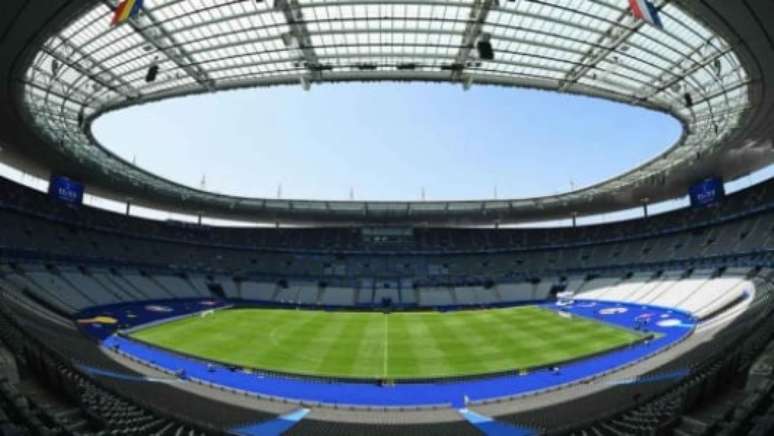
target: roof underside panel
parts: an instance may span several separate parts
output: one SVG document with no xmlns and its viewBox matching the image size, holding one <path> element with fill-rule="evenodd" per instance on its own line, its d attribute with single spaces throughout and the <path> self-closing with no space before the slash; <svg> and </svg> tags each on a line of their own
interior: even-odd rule
<svg viewBox="0 0 774 436">
<path fill-rule="evenodd" d="M 587 201 L 601 194 L 654 181 L 699 153 L 715 149 L 741 124 L 749 107 L 749 76 L 730 44 L 668 0 L 655 1 L 665 28 L 659 29 L 632 17 L 626 0 L 500 1 L 488 0 L 283 0 L 261 1 L 219 0 L 146 0 L 140 14 L 117 26 L 110 26 L 117 0 L 100 1 L 45 42 L 27 70 L 25 104 L 31 118 L 50 143 L 103 174 L 164 193 L 167 197 L 220 207 L 293 208 L 293 202 L 274 203 L 260 199 L 233 198 L 200 191 L 161 178 L 129 164 L 94 142 L 89 133 L 91 120 L 105 111 L 154 99 L 237 87 L 361 80 L 416 80 L 532 87 L 597 96 L 671 113 L 686 125 L 684 139 L 656 159 L 610 181 L 555 198 L 500 201 L 497 208 L 534 207 L 552 202 Z M 380 211 L 442 213 L 488 209 L 483 202 L 411 204 L 313 202 L 295 205 L 297 210 L 356 211 L 366 214 Z M 480 41 L 490 41 L 495 59 L 481 59 L 475 45 Z M 159 71 L 154 81 L 146 80 L 150 68 Z"/>
</svg>

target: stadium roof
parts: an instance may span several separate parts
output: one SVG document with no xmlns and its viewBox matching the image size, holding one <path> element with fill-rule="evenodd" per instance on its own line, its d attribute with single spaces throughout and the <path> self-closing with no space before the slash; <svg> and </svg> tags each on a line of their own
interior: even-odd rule
<svg viewBox="0 0 774 436">
<path fill-rule="evenodd" d="M 625 0 L 498 1 L 494 0 L 280 0 L 273 1 L 177 0 L 146 0 L 140 13 L 123 24 L 110 26 L 117 1 L 73 0 L 60 7 L 33 0 L 25 9 L 19 0 L 9 0 L 9 11 L 18 6 L 17 22 L 3 23 L 17 43 L 9 39 L 0 55 L 13 62 L 2 83 L 13 98 L 9 110 L 21 121 L 17 133 L 2 136 L 8 162 L 42 173 L 63 173 L 83 180 L 92 192 L 153 207 L 220 217 L 298 223 L 384 223 L 481 224 L 557 218 L 613 211 L 684 195 L 692 182 L 713 174 L 731 180 L 771 163 L 770 94 L 774 47 L 763 26 L 774 14 L 764 0 L 747 2 L 656 0 L 663 30 L 633 17 Z M 462 86 L 493 85 L 536 88 L 605 98 L 668 113 L 680 120 L 685 130 L 679 141 L 657 158 L 624 174 L 594 186 L 561 195 L 525 199 L 451 202 L 387 202 L 286 200 L 232 197 L 198 190 L 165 179 L 132 165 L 101 146 L 91 134 L 91 122 L 105 112 L 170 97 L 244 87 L 287 85 L 314 87 L 315 83 L 348 81 L 421 81 L 458 83 Z M 495 59 L 485 59 L 477 48 L 478 41 L 491 43 Z M 155 80 L 147 81 L 150 68 L 159 67 Z M 18 28 L 28 23 L 35 33 Z"/>
</svg>

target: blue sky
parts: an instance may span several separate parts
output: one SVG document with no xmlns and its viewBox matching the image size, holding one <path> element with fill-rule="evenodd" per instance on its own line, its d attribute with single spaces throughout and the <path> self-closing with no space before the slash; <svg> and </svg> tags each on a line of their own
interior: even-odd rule
<svg viewBox="0 0 774 436">
<path fill-rule="evenodd" d="M 304 93 L 299 86 L 241 90 L 174 99 L 118 111 L 101 117 L 94 125 L 95 136 L 115 153 L 167 178 L 196 187 L 205 173 L 208 190 L 239 195 L 276 197 L 279 183 L 284 198 L 348 199 L 351 187 L 358 200 L 418 200 L 423 187 L 428 200 L 492 198 L 496 185 L 499 199 L 552 194 L 569 189 L 571 179 L 578 188 L 607 179 L 659 154 L 680 137 L 680 124 L 666 115 L 603 100 L 539 91 L 477 86 L 464 93 L 458 84 L 321 84 Z"/>
</svg>

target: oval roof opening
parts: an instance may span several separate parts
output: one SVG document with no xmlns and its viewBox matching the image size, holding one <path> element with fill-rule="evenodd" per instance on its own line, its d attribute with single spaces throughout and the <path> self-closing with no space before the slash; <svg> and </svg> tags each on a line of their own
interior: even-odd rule
<svg viewBox="0 0 774 436">
<path fill-rule="evenodd" d="M 106 113 L 94 123 L 94 133 L 100 143 L 128 161 L 170 180 L 219 193 L 251 197 L 277 197 L 298 199 L 365 200 L 455 200 L 493 198 L 517 198 L 556 194 L 610 179 L 658 155 L 679 140 L 682 126 L 676 119 L 658 112 L 594 98 L 532 90 L 477 86 L 464 93 L 460 87 L 443 84 L 352 83 L 316 86 L 309 92 L 290 86 L 234 91 L 172 99 Z"/>
</svg>

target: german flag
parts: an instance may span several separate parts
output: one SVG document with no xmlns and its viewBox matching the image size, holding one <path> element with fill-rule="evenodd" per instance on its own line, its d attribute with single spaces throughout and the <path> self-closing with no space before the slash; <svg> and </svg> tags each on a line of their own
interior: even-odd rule
<svg viewBox="0 0 774 436">
<path fill-rule="evenodd" d="M 111 24 L 113 26 L 119 25 L 127 20 L 132 17 L 136 17 L 142 9 L 143 5 L 143 0 L 123 0 L 117 7 L 114 14 Z"/>
</svg>

